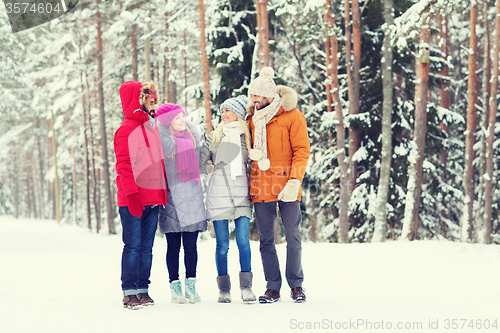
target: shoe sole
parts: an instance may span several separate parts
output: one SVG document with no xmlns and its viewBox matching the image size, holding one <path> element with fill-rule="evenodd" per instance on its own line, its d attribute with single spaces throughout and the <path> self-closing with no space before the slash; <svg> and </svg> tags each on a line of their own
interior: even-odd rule
<svg viewBox="0 0 500 333">
<path fill-rule="evenodd" d="M 155 304 L 151 302 L 147 302 L 149 303 L 144 303 L 140 305 L 144 307 L 148 306 L 152 306 Z"/>
<path fill-rule="evenodd" d="M 138 310 L 142 308 L 142 306 L 140 305 L 134 306 L 124 305 L 124 308 L 132 310 Z"/>
<path fill-rule="evenodd" d="M 303 303 L 307 300 L 305 299 L 297 299 L 293 301 L 296 303 Z"/>
<path fill-rule="evenodd" d="M 266 304 L 275 303 L 280 301 L 280 298 L 278 298 L 274 300 L 267 299 L 263 299 L 259 298 L 259 303 L 262 304 Z"/>
<path fill-rule="evenodd" d="M 186 300 L 176 301 L 172 300 L 172 303 L 180 304 L 184 304 L 188 302 Z"/>
</svg>

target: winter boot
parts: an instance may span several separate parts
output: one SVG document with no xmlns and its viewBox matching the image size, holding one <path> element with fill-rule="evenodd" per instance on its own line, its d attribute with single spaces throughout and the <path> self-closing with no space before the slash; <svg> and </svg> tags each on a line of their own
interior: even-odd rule
<svg viewBox="0 0 500 333">
<path fill-rule="evenodd" d="M 251 302 L 256 301 L 256 297 L 251 288 L 252 286 L 253 273 L 251 272 L 240 272 L 239 275 L 240 281 L 240 285 L 242 300 L 245 302 Z"/>
<path fill-rule="evenodd" d="M 180 280 L 175 280 L 170 283 L 171 297 L 171 301 L 174 303 L 178 303 L 182 304 L 187 302 L 187 301 L 182 292 Z"/>
<path fill-rule="evenodd" d="M 305 290 L 301 287 L 300 286 L 298 287 L 291 288 L 291 296 L 294 302 L 297 303 L 301 303 L 306 301 L 306 296 L 304 292 Z"/>
<path fill-rule="evenodd" d="M 270 303 L 274 303 L 280 301 L 280 295 L 278 291 L 271 289 L 267 289 L 264 295 L 260 296 L 259 299 L 259 303 L 263 304 Z"/>
<path fill-rule="evenodd" d="M 200 302 L 201 300 L 199 295 L 196 291 L 195 288 L 196 278 L 186 278 L 185 281 L 185 295 L 189 302 L 192 303 Z"/>
<path fill-rule="evenodd" d="M 230 277 L 229 275 L 225 275 L 223 276 L 217 276 L 217 282 L 219 290 L 218 302 L 221 303 L 230 303 L 231 301 L 230 290 L 231 286 L 230 281 Z"/>
<path fill-rule="evenodd" d="M 138 292 L 137 297 L 140 302 L 142 306 L 149 306 L 154 305 L 154 300 L 150 297 L 148 293 L 147 292 L 145 293 L 139 293 Z"/>
<path fill-rule="evenodd" d="M 123 299 L 123 304 L 124 308 L 135 310 L 139 309 L 141 308 L 141 304 L 136 295 L 125 295 Z"/>
</svg>

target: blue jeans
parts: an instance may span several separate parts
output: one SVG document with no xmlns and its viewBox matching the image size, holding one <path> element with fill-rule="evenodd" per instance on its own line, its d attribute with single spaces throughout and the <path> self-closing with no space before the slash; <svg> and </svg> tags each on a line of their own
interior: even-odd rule
<svg viewBox="0 0 500 333">
<path fill-rule="evenodd" d="M 235 219 L 235 235 L 236 241 L 239 251 L 240 268 L 242 272 L 251 272 L 251 254 L 249 238 L 249 231 L 250 219 L 244 215 Z M 228 220 L 218 220 L 213 222 L 216 239 L 216 254 L 215 254 L 217 270 L 220 277 L 228 274 L 227 256 L 229 248 L 229 241 L 230 237 L 229 232 Z"/>
<path fill-rule="evenodd" d="M 191 278 L 196 277 L 197 257 L 197 241 L 199 230 L 194 232 L 188 232 L 166 233 L 167 247 L 166 262 L 169 275 L 169 282 L 171 282 L 179 279 L 179 258 L 181 243 L 181 239 L 184 250 L 185 278 Z"/>
<path fill-rule="evenodd" d="M 136 217 L 130 214 L 128 207 L 124 206 L 119 208 L 123 232 L 122 237 L 124 245 L 122 254 L 121 273 L 122 289 L 125 295 L 133 295 L 143 292 L 147 292 L 150 281 L 149 279 L 151 270 L 152 260 L 152 251 L 156 229 L 157 227 L 159 207 L 146 206 L 141 217 Z"/>
</svg>

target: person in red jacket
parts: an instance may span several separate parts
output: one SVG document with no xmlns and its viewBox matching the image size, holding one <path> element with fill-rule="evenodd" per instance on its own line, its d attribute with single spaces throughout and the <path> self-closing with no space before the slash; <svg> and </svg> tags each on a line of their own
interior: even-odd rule
<svg viewBox="0 0 500 333">
<path fill-rule="evenodd" d="M 158 100 L 158 93 L 156 85 L 151 81 L 144 84 L 134 81 L 127 81 L 120 88 L 120 95 L 124 117 L 124 121 L 115 133 L 114 140 L 114 148 L 116 156 L 116 178 L 119 212 L 123 229 L 122 238 L 124 243 L 121 266 L 121 276 L 123 295 L 123 304 L 125 308 L 137 309 L 143 306 L 155 304 L 148 293 L 149 280 L 152 262 L 152 250 L 158 219 L 159 205 L 166 205 L 167 196 L 162 146 L 157 126 L 154 118 Z"/>
</svg>

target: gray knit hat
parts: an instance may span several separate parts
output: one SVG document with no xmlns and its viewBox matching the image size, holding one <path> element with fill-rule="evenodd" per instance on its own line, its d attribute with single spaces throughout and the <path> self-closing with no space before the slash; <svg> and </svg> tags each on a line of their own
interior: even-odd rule
<svg viewBox="0 0 500 333">
<path fill-rule="evenodd" d="M 227 108 L 231 110 L 237 114 L 238 116 L 244 120 L 246 119 L 246 109 L 245 107 L 248 102 L 248 98 L 245 96 L 241 95 L 234 98 L 226 99 L 228 100 L 224 101 L 220 107 L 220 109 L 221 113 L 223 108 Z"/>
</svg>

